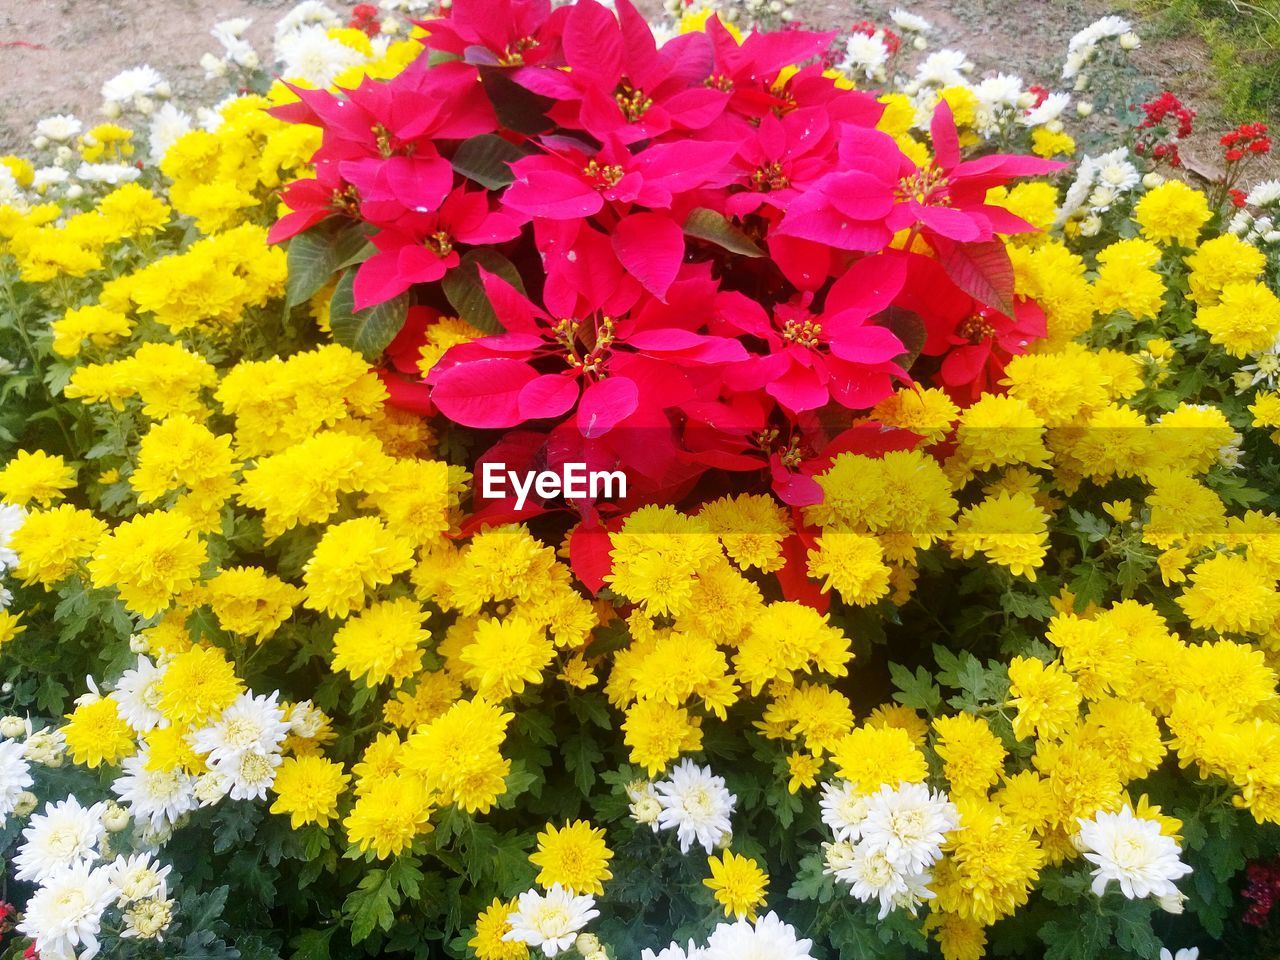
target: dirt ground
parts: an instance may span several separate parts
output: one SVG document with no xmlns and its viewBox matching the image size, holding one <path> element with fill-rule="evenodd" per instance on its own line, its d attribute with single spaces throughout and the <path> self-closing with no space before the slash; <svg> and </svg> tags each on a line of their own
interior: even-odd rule
<svg viewBox="0 0 1280 960">
<path fill-rule="evenodd" d="M 271 25 L 296 0 L 0 0 L 0 135 L 0 151 L 21 150 L 38 118 L 57 112 L 73 112 L 90 121 L 99 102 L 101 82 L 127 67 L 147 62 L 169 79 L 179 100 L 197 96 L 204 74 L 197 63 L 202 53 L 219 49 L 208 30 L 216 20 L 243 15 L 255 20 L 250 36 L 261 51 L 268 50 Z M 1023 0 L 1015 6 L 1001 0 L 798 0 L 795 9 L 799 18 L 816 27 L 831 28 L 866 19 L 887 22 L 888 11 L 900 5 L 934 22 L 933 46 L 955 46 L 966 50 L 980 72 L 1002 69 L 1053 88 L 1069 36 L 1097 16 L 1118 10 L 1103 0 Z M 1217 134 L 1227 127 L 1213 94 L 1205 47 L 1191 38 L 1145 41 L 1135 60 L 1153 85 L 1174 90 L 1199 113 L 1198 137 L 1183 150 L 1191 169 L 1213 176 Z M 328 0 L 335 9 L 346 10 L 353 4 L 344 0 Z M 658 0 L 641 1 L 642 9 L 657 10 Z"/>
</svg>

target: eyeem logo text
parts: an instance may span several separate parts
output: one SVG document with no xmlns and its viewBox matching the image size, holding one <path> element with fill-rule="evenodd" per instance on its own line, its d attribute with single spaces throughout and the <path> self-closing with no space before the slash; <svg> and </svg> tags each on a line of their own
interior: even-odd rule
<svg viewBox="0 0 1280 960">
<path fill-rule="evenodd" d="M 524 471 L 509 471 L 503 462 L 484 462 L 481 467 L 481 496 L 485 499 L 503 499 L 513 492 L 515 496 L 515 509 L 523 509 L 531 492 L 544 501 L 562 497 L 567 500 L 584 499 L 624 499 L 627 494 L 627 477 L 622 471 L 590 471 L 585 463 L 570 462 L 563 464 L 560 470 Z"/>
</svg>

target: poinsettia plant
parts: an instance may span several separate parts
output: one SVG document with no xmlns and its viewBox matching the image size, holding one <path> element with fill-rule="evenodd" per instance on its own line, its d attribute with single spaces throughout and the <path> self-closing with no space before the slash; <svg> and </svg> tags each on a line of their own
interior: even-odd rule
<svg viewBox="0 0 1280 960">
<path fill-rule="evenodd" d="M 714 467 L 716 479 L 755 474 L 793 507 L 822 496 L 812 478 L 832 454 L 867 442 L 854 422 L 902 384 L 934 381 L 962 400 L 997 382 L 1006 361 L 1044 333 L 1043 316 L 1033 303 L 1014 296 L 1012 268 L 1002 238 L 1034 227 L 986 198 L 990 189 L 1062 166 L 1033 156 L 963 156 L 951 109 L 943 99 L 931 119 L 932 158 L 921 166 L 877 126 L 884 108 L 875 96 L 828 77 L 820 59 L 834 35 L 800 30 L 737 37 L 718 21 L 659 45 L 644 18 L 625 0 L 613 11 L 592 0 L 554 9 L 548 0 L 457 0 L 447 17 L 422 24 L 430 54 L 389 82 L 370 79 L 348 93 L 297 89 L 298 102 L 277 109 L 277 116 L 324 130 L 312 177 L 289 184 L 272 240 L 289 240 L 295 300 L 312 295 L 340 268 L 332 320 L 336 337 L 382 359 L 394 402 L 478 430 L 504 430 L 481 458 L 552 467 L 570 460 L 625 471 L 632 480 L 626 505 L 489 503 L 480 516 L 490 521 L 570 508 L 595 527 L 602 511 L 686 497 Z M 425 363 L 420 349 L 442 318 L 457 315 L 470 326 Z"/>
</svg>

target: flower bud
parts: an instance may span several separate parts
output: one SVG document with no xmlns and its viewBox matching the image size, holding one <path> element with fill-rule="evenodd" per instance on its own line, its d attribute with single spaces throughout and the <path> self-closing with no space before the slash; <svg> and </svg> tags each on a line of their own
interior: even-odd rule
<svg viewBox="0 0 1280 960">
<path fill-rule="evenodd" d="M 1183 913 L 1183 904 L 1187 897 L 1179 891 L 1176 890 L 1171 893 L 1163 895 L 1157 898 L 1160 906 L 1163 910 L 1171 914 L 1179 914 Z"/>
<path fill-rule="evenodd" d="M 1247 371 L 1237 371 L 1233 376 L 1233 384 L 1238 395 L 1242 394 L 1252 389 L 1253 385 L 1253 379 L 1251 373 Z"/>
<path fill-rule="evenodd" d="M 600 941 L 595 935 L 588 933 L 579 934 L 574 943 L 575 949 L 584 956 L 598 952 L 602 949 Z"/>
<path fill-rule="evenodd" d="M 109 802 L 107 808 L 102 817 L 102 824 L 109 833 L 117 833 L 123 830 L 129 825 L 130 819 L 129 811 L 119 804 L 114 802 Z"/>
<path fill-rule="evenodd" d="M 918 34 L 913 38 L 912 45 L 918 51 L 924 51 L 928 46 L 926 38 Z"/>
<path fill-rule="evenodd" d="M 142 634 L 132 634 L 129 640 L 129 644 L 131 652 L 139 654 L 145 654 L 149 652 L 150 646 L 148 639 Z"/>
<path fill-rule="evenodd" d="M 17 817 L 25 817 L 32 813 L 36 808 L 38 804 L 38 800 L 35 794 L 29 791 L 22 791 L 17 797 L 14 805 L 13 812 Z"/>
<path fill-rule="evenodd" d="M 172 95 L 172 89 L 170 83 L 167 81 L 162 81 L 158 84 L 157 84 L 154 91 L 157 97 L 164 99 L 169 99 Z"/>
<path fill-rule="evenodd" d="M 121 106 L 118 102 L 112 101 L 106 101 L 102 106 L 101 113 L 109 119 L 115 119 L 120 117 L 122 112 Z"/>
<path fill-rule="evenodd" d="M 1082 118 L 1086 118 L 1090 116 L 1094 109 L 1091 103 L 1082 101 L 1077 104 L 1076 109 L 1077 115 Z"/>
<path fill-rule="evenodd" d="M 49 144 L 49 139 L 43 135 L 39 135 L 34 138 L 32 142 L 34 148 L 38 150 L 44 150 Z"/>
<path fill-rule="evenodd" d="M 1083 219 L 1080 224 L 1080 235 L 1088 237 L 1096 236 L 1100 232 L 1102 225 L 1101 217 L 1096 214 L 1091 214 Z"/>
<path fill-rule="evenodd" d="M 78 184 L 74 184 L 67 189 L 66 194 L 67 199 L 72 200 L 79 199 L 83 194 L 83 187 Z"/>
<path fill-rule="evenodd" d="M 1137 49 L 1141 43 L 1139 36 L 1135 33 L 1131 31 L 1120 36 L 1119 41 L 1120 46 L 1123 50 L 1130 51 Z"/>
<path fill-rule="evenodd" d="M 149 116 L 155 112 L 155 105 L 150 97 L 140 96 L 135 99 L 134 106 L 143 116 Z"/>
<path fill-rule="evenodd" d="M 0 736 L 10 739 L 15 739 L 26 735 L 26 721 L 19 717 L 12 715 L 0 718 Z"/>
<path fill-rule="evenodd" d="M 1164 183 L 1165 179 L 1163 176 L 1155 172 L 1148 172 L 1142 179 L 1143 186 L 1148 189 L 1154 189 Z"/>
</svg>

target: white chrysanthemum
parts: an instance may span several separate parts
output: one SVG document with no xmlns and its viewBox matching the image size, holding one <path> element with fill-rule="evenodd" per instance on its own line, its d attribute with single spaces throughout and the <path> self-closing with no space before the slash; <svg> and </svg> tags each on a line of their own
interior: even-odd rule
<svg viewBox="0 0 1280 960">
<path fill-rule="evenodd" d="M 0 740 L 0 826 L 3 826 L 18 804 L 21 794 L 33 784 L 33 780 L 28 763 L 24 756 L 23 745 L 13 740 Z"/>
<path fill-rule="evenodd" d="M 915 873 L 930 866 L 941 857 L 941 846 L 947 835 L 958 827 L 958 814 L 955 807 L 944 794 L 932 792 L 927 785 L 904 783 L 895 788 L 886 784 L 867 798 L 866 815 L 860 825 L 860 846 L 884 853 L 888 860 L 908 873 Z"/>
<path fill-rule="evenodd" d="M 985 78 L 972 89 L 981 104 L 991 110 L 1016 107 L 1023 93 L 1023 81 L 1020 76 L 998 73 L 994 76 Z"/>
<path fill-rule="evenodd" d="M 128 810 L 131 817 L 137 822 L 144 822 L 155 828 L 175 823 L 182 815 L 195 809 L 198 805 L 195 793 L 195 778 L 180 768 L 165 770 L 146 769 L 150 753 L 145 750 L 124 760 L 121 765 L 124 773 L 112 783 L 111 790 Z"/>
<path fill-rule="evenodd" d="M 1068 44 L 1068 50 L 1073 51 L 1094 45 L 1104 38 L 1117 37 L 1132 31 L 1132 24 L 1122 17 L 1114 15 L 1107 15 L 1095 21 L 1073 35 Z"/>
<path fill-rule="evenodd" d="M 507 919 L 511 927 L 503 940 L 521 942 L 532 948 L 540 948 L 548 958 L 571 948 L 578 933 L 593 919 L 599 915 L 594 898 L 588 895 L 575 895 L 556 882 L 545 894 L 533 888 L 519 895 L 515 909 Z"/>
<path fill-rule="evenodd" d="M 926 33 L 932 31 L 932 24 L 925 18 L 901 8 L 896 8 L 890 12 L 889 16 L 893 23 L 902 30 L 906 32 Z"/>
<path fill-rule="evenodd" d="M 167 899 L 148 899 L 137 902 L 125 910 L 122 915 L 124 925 L 121 931 L 121 937 L 127 938 L 163 940 L 162 934 L 167 930 L 172 920 L 175 901 Z"/>
<path fill-rule="evenodd" d="M 641 951 L 641 960 L 704 960 L 706 953 L 706 948 L 697 946 L 691 939 L 684 948 L 675 942 L 655 953 L 652 949 L 646 948 Z"/>
<path fill-rule="evenodd" d="M 1197 947 L 1185 948 L 1180 948 L 1175 953 L 1171 953 L 1168 948 L 1162 947 L 1159 956 L 1159 960 L 1198 960 L 1199 956 L 1199 951 Z"/>
<path fill-rule="evenodd" d="M 335 11 L 320 0 L 302 0 L 276 22 L 274 36 L 277 43 L 288 35 L 310 27 L 319 27 L 325 30 L 337 28 L 343 26 L 343 20 Z"/>
<path fill-rule="evenodd" d="M 277 50 L 278 56 L 282 63 L 281 75 L 284 79 L 303 82 L 320 90 L 329 87 L 337 76 L 346 70 L 366 62 L 365 56 L 358 51 L 330 37 L 325 29 L 316 27 L 290 33 L 280 40 Z"/>
<path fill-rule="evenodd" d="M 883 849 L 876 848 L 864 843 L 858 843 L 848 850 L 828 851 L 828 872 L 850 886 L 852 895 L 865 904 L 874 901 L 879 903 L 879 918 L 883 919 L 902 901 L 910 899 L 912 888 L 910 881 L 913 876 L 921 876 L 890 860 Z M 924 874 L 924 883 L 929 877 Z"/>
<path fill-rule="evenodd" d="M 676 830 L 681 851 L 685 853 L 696 840 L 709 853 L 713 852 L 725 837 L 731 834 L 730 816 L 736 804 L 736 797 L 729 792 L 722 777 L 714 775 L 708 767 L 701 767 L 686 758 L 673 769 L 669 779 L 653 784 L 662 808 L 658 821 L 659 828 Z"/>
<path fill-rule="evenodd" d="M 194 793 L 200 807 L 208 807 L 216 804 L 226 797 L 231 788 L 231 779 L 221 772 L 213 770 L 199 776 L 194 789 Z"/>
<path fill-rule="evenodd" d="M 1029 127 L 1033 127 L 1043 125 L 1059 119 L 1070 104 L 1071 98 L 1069 94 L 1058 92 L 1049 94 L 1038 106 L 1031 109 L 1021 117 L 1020 122 Z"/>
<path fill-rule="evenodd" d="M 40 955 L 48 960 L 71 958 L 89 960 L 98 954 L 100 947 L 97 939 L 102 915 L 115 896 L 106 867 L 93 868 L 87 861 L 57 868 L 26 904 L 23 918 L 17 929 L 35 941 L 35 946 Z"/>
<path fill-rule="evenodd" d="M 319 735 L 324 728 L 325 714 L 309 700 L 304 700 L 294 703 L 288 712 L 288 723 L 290 732 L 304 739 L 312 739 Z"/>
<path fill-rule="evenodd" d="M 158 864 L 151 853 L 137 853 L 127 857 L 119 855 L 109 867 L 111 881 L 117 895 L 117 906 L 122 908 L 133 902 L 149 899 L 166 899 L 168 891 L 166 879 L 171 871 L 171 866 Z"/>
<path fill-rule="evenodd" d="M 213 770 L 226 776 L 229 782 L 228 794 L 233 800 L 266 800 L 266 790 L 274 783 L 277 769 L 283 760 L 279 752 L 261 752 L 256 750 L 243 753 L 232 760 L 211 764 Z"/>
<path fill-rule="evenodd" d="M 25 510 L 20 506 L 0 502 L 0 574 L 17 565 L 19 558 L 17 554 L 10 546 L 12 537 L 21 527 L 25 521 L 27 515 Z M 7 168 L 0 167 L 7 172 Z"/>
<path fill-rule="evenodd" d="M 142 65 L 121 72 L 104 83 L 100 92 L 104 101 L 115 103 L 126 103 L 138 97 L 151 96 L 163 84 L 163 78 L 157 71 L 148 65 Z"/>
<path fill-rule="evenodd" d="M 63 800 L 46 804 L 44 813 L 33 815 L 28 826 L 23 831 L 23 841 L 14 860 L 16 879 L 43 883 L 59 869 L 96 859 L 105 830 L 101 819 L 107 804 L 102 801 L 86 809 L 74 795 Z"/>
<path fill-rule="evenodd" d="M 916 69 L 915 82 L 924 87 L 945 87 L 966 84 L 965 72 L 972 69 L 972 64 L 963 51 L 948 48 L 936 51 L 923 60 Z"/>
<path fill-rule="evenodd" d="M 822 820 L 832 832 L 835 840 L 854 841 L 860 836 L 860 826 L 867 813 L 867 797 L 859 793 L 855 785 L 845 780 L 837 780 L 823 784 L 820 804 Z"/>
<path fill-rule="evenodd" d="M 655 834 L 659 829 L 658 821 L 662 811 L 662 806 L 652 783 L 647 781 L 643 781 L 638 783 L 628 784 L 626 788 L 629 800 L 629 814 L 637 824 L 650 826 Z"/>
<path fill-rule="evenodd" d="M 869 79 L 882 77 L 884 68 L 889 58 L 889 51 L 881 35 L 869 35 L 859 32 L 851 35 L 846 42 L 844 59 L 839 63 L 839 69 L 848 74 L 857 75 Z"/>
<path fill-rule="evenodd" d="M 12 207 L 18 210 L 26 210 L 27 206 L 23 192 L 14 175 L 6 166 L 0 166 L 0 207 Z"/>
<path fill-rule="evenodd" d="M 76 178 L 82 181 L 102 183 L 110 185 L 116 185 L 137 180 L 142 172 L 135 166 L 125 164 L 105 163 L 81 163 L 75 173 Z"/>
<path fill-rule="evenodd" d="M 1076 842 L 1086 859 L 1095 865 L 1092 888 L 1095 895 L 1102 896 L 1111 881 L 1116 881 L 1127 898 L 1162 897 L 1176 892 L 1175 881 L 1191 872 L 1191 867 L 1180 860 L 1181 847 L 1173 838 L 1162 834 L 1160 822 L 1135 816 L 1133 810 L 1127 806 L 1117 813 L 1098 812 L 1092 820 L 1079 819 L 1080 829 Z"/>
<path fill-rule="evenodd" d="M 216 23 L 210 32 L 223 48 L 227 60 L 240 66 L 253 69 L 259 65 L 259 58 L 251 43 L 245 39 L 244 34 L 252 23 L 251 18 L 237 17 Z"/>
<path fill-rule="evenodd" d="M 812 940 L 797 938 L 795 929 L 781 920 L 773 911 L 751 923 L 744 918 L 732 923 L 719 923 L 710 936 L 703 960 L 811 960 Z"/>
<path fill-rule="evenodd" d="M 187 113 L 179 109 L 173 103 L 165 103 L 151 117 L 148 130 L 149 156 L 153 164 L 160 165 L 168 151 L 176 141 L 193 129 L 194 125 L 193 118 Z"/>
<path fill-rule="evenodd" d="M 66 749 L 65 736 L 59 728 L 48 727 L 30 734 L 23 745 L 24 755 L 30 761 L 50 766 L 58 766 L 64 758 Z"/>
<path fill-rule="evenodd" d="M 79 134 L 83 128 L 82 122 L 74 115 L 62 114 L 44 118 L 36 124 L 36 134 L 56 143 L 64 143 L 69 141 Z"/>
<path fill-rule="evenodd" d="M 60 166 L 46 166 L 35 169 L 33 177 L 32 188 L 38 192 L 54 185 L 65 183 L 70 177 L 70 172 Z"/>
<path fill-rule="evenodd" d="M 158 666 L 145 656 L 139 656 L 135 667 L 124 672 L 116 683 L 112 698 L 116 703 L 121 718 L 136 732 L 144 733 L 169 724 L 157 708 L 160 694 L 159 684 L 165 673 L 164 668 Z"/>
<path fill-rule="evenodd" d="M 1246 204 L 1251 206 L 1264 207 L 1280 202 L 1280 179 L 1273 179 L 1260 182 L 1252 187 L 1246 198 Z"/>
<path fill-rule="evenodd" d="M 283 709 L 277 703 L 278 691 L 274 691 L 268 696 L 256 696 L 250 692 L 241 693 L 220 715 L 216 721 L 190 735 L 189 740 L 196 752 L 204 755 L 211 766 L 234 765 L 241 755 L 249 752 L 268 753 L 275 752 L 289 733 L 289 724 L 285 722 Z"/>
</svg>

